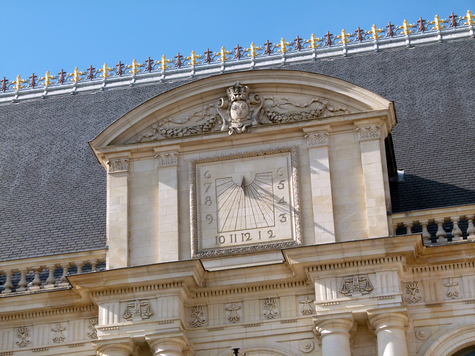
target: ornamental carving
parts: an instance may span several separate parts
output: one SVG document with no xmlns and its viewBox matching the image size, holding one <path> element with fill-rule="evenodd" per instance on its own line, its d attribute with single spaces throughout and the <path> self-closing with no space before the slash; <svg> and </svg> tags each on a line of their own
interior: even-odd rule
<svg viewBox="0 0 475 356">
<path fill-rule="evenodd" d="M 355 276 L 346 277 L 342 280 L 342 284 L 339 292 L 346 296 L 355 296 L 367 294 L 371 293 L 374 289 L 372 284 L 368 276 L 369 275 L 353 275 Z"/>
<path fill-rule="evenodd" d="M 128 171 L 128 166 L 129 162 L 128 158 L 115 158 L 108 161 L 107 160 L 107 164 L 109 168 L 109 173 L 125 172 Z"/>
<path fill-rule="evenodd" d="M 60 343 L 64 342 L 66 338 L 65 337 L 62 332 L 66 330 L 66 327 L 62 327 L 61 324 L 57 324 L 56 328 L 50 330 L 54 332 L 53 341 L 55 343 Z"/>
<path fill-rule="evenodd" d="M 328 132 L 317 132 L 313 133 L 310 133 L 305 136 L 307 139 L 307 146 L 309 147 L 313 147 L 324 146 L 328 145 Z"/>
<path fill-rule="evenodd" d="M 362 141 L 366 140 L 379 139 L 380 137 L 380 126 L 378 125 L 371 125 L 373 126 L 369 126 L 359 127 L 356 129 L 359 134 L 359 140 Z"/>
<path fill-rule="evenodd" d="M 447 289 L 446 290 L 446 297 L 450 299 L 455 299 L 460 297 L 460 291 L 459 282 L 453 280 L 453 278 L 449 278 L 444 284 L 444 285 Z"/>
<path fill-rule="evenodd" d="M 203 307 L 199 306 L 196 306 L 192 308 L 191 313 L 191 318 L 190 325 L 194 327 L 200 327 L 205 325 L 206 323 L 206 319 Z"/>
<path fill-rule="evenodd" d="M 90 318 L 92 319 L 88 319 L 88 325 L 87 328 L 91 331 L 87 332 L 87 336 L 91 339 L 97 339 L 97 331 L 96 327 L 98 323 L 98 318 Z"/>
<path fill-rule="evenodd" d="M 21 348 L 27 347 L 31 342 L 31 340 L 29 340 L 30 336 L 30 331 L 28 327 L 24 326 L 20 326 L 17 330 L 17 337 L 19 340 L 20 341 L 16 341 L 16 345 Z"/>
<path fill-rule="evenodd" d="M 406 284 L 406 290 L 405 299 L 407 303 L 411 304 L 420 302 L 424 299 L 423 298 L 418 282 L 411 282 Z"/>
<path fill-rule="evenodd" d="M 156 154 L 155 158 L 157 158 L 157 161 L 158 167 L 168 166 L 177 165 L 178 163 L 178 153 L 176 152 L 162 152 L 164 153 L 160 153 Z"/>
<path fill-rule="evenodd" d="M 299 340 L 299 348 L 301 352 L 305 353 L 309 353 L 314 350 L 315 345 L 313 341 L 309 339 Z"/>
<path fill-rule="evenodd" d="M 153 314 L 149 300 L 135 300 L 126 304 L 126 308 L 123 315 L 123 319 L 130 321 L 139 321 L 145 319 L 149 319 Z"/>
<path fill-rule="evenodd" d="M 264 300 L 263 314 L 264 319 L 274 319 L 279 317 L 279 309 L 278 309 L 276 300 L 273 298 L 266 298 L 268 299 Z"/>
<path fill-rule="evenodd" d="M 314 301 L 313 299 L 309 299 L 306 295 L 303 300 L 299 301 L 299 305 L 300 303 L 302 305 L 301 314 L 304 315 L 311 315 L 315 314 L 315 312 L 312 306 L 312 305 Z"/>
<path fill-rule="evenodd" d="M 231 304 L 225 308 L 229 313 L 227 319 L 228 321 L 232 323 L 236 323 L 240 321 L 240 316 L 238 313 L 238 312 L 241 308 L 241 306 L 234 303 Z"/>
</svg>

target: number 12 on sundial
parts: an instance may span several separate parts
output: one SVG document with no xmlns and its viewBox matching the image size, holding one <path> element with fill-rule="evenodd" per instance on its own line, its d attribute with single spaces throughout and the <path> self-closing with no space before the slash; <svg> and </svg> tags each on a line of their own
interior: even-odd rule
<svg viewBox="0 0 475 356">
<path fill-rule="evenodd" d="M 197 214 L 200 249 L 212 249 L 245 245 L 262 244 L 293 239 L 293 223 L 291 165 L 289 152 L 242 158 L 231 158 L 196 164 Z"/>
</svg>

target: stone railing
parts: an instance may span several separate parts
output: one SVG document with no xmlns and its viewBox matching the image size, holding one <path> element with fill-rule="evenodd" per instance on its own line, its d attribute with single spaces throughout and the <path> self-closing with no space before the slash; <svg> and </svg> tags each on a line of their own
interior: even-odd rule
<svg viewBox="0 0 475 356">
<path fill-rule="evenodd" d="M 0 262 L 0 297 L 8 295 L 16 295 L 19 293 L 30 293 L 38 291 L 66 289 L 71 287 L 66 277 L 73 274 L 93 272 L 104 269 L 105 265 L 106 254 L 105 250 L 96 250 L 92 251 L 66 254 Z"/>
<path fill-rule="evenodd" d="M 425 245 L 436 245 L 461 242 L 466 241 L 475 241 L 475 228 L 473 222 L 475 218 L 475 205 L 464 206 L 427 210 L 423 210 L 404 213 L 393 214 L 391 217 L 395 235 L 409 234 L 414 233 L 421 233 L 423 237 Z"/>
</svg>

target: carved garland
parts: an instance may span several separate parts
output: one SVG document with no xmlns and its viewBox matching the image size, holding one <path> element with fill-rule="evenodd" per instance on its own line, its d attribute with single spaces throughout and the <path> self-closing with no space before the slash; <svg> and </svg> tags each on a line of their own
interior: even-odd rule
<svg viewBox="0 0 475 356">
<path fill-rule="evenodd" d="M 192 258 L 214 257 L 235 254 L 240 254 L 268 250 L 279 249 L 301 245 L 302 241 L 301 232 L 301 220 L 299 196 L 299 181 L 297 155 L 297 146 L 292 146 L 259 151 L 254 151 L 228 155 L 223 155 L 190 161 L 189 177 L 190 183 L 190 216 L 191 248 Z M 198 239 L 197 205 L 196 168 L 197 164 L 242 158 L 255 157 L 286 152 L 290 152 L 291 162 L 291 170 L 292 188 L 291 190 L 293 201 L 295 235 L 295 240 L 285 242 L 246 246 L 203 251 L 199 251 Z"/>
</svg>

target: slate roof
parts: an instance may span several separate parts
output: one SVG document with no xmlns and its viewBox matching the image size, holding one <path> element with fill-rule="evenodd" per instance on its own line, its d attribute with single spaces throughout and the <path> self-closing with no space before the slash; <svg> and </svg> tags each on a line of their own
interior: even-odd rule
<svg viewBox="0 0 475 356">
<path fill-rule="evenodd" d="M 104 248 L 106 243 L 106 172 L 96 160 L 87 143 L 113 122 L 135 107 L 155 96 L 192 80 L 173 83 L 164 83 L 64 96 L 0 105 L 0 149 L 2 160 L 0 164 L 0 238 L 3 248 L 0 260 L 7 260 Z M 365 88 L 395 102 L 398 123 L 392 132 L 398 169 L 405 170 L 405 182 L 391 183 L 391 192 L 394 212 L 398 212 L 475 203 L 475 113 L 475 60 L 475 40 L 469 39 L 446 43 L 394 50 L 278 67 L 319 73 L 343 79 Z"/>
</svg>

